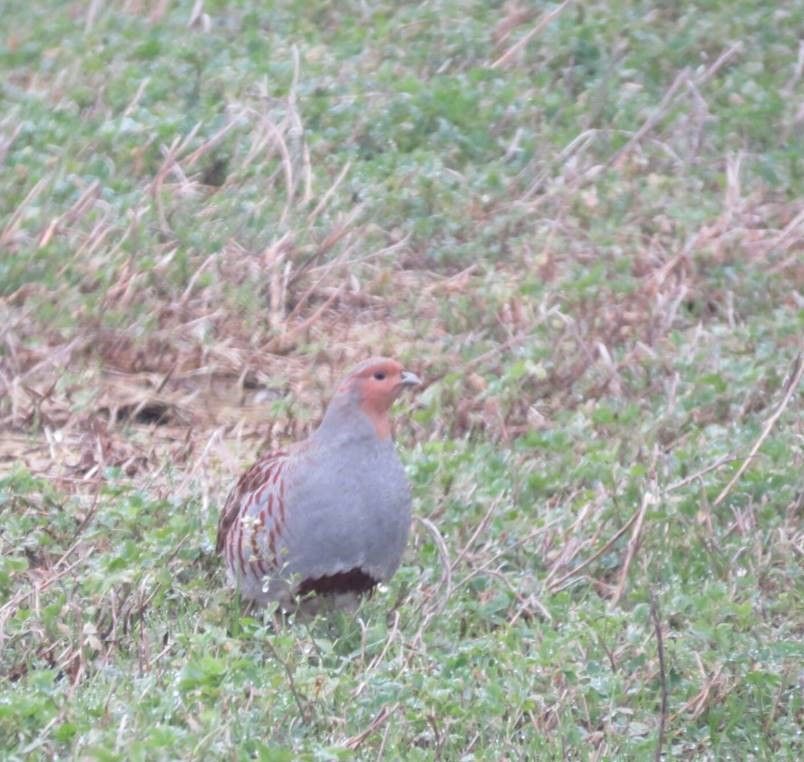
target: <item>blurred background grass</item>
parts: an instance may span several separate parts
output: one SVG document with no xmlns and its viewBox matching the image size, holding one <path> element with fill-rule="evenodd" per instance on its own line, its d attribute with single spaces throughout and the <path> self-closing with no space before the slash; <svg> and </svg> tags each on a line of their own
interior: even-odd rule
<svg viewBox="0 0 804 762">
<path fill-rule="evenodd" d="M 0 745 L 5 759 L 649 758 L 792 759 L 801 756 L 801 412 L 798 388 L 802 325 L 804 3 L 726 2 L 318 2 L 6 2 L 0 38 Z M 378 353 L 395 355 L 427 380 L 424 390 L 397 410 L 397 437 L 414 485 L 418 523 L 402 570 L 352 618 L 274 629 L 233 601 L 212 548 L 217 512 L 236 474 L 261 449 L 302 437 L 316 423 L 336 378 L 355 360 Z"/>
</svg>

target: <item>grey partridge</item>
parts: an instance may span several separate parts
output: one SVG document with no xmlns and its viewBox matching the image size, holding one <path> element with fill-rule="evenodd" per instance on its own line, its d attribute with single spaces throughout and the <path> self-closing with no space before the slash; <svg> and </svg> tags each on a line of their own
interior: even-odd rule
<svg viewBox="0 0 804 762">
<path fill-rule="evenodd" d="M 236 483 L 220 515 L 216 549 L 223 554 L 230 579 L 245 599 L 263 605 L 274 600 L 287 610 L 295 609 L 299 601 L 325 599 L 338 605 L 350 605 L 381 582 L 387 581 L 398 569 L 407 541 L 411 519 L 411 498 L 408 480 L 391 438 L 390 407 L 404 388 L 420 384 L 418 377 L 390 358 L 372 358 L 355 367 L 339 384 L 319 427 L 305 440 L 285 450 L 274 451 L 260 458 Z"/>
</svg>

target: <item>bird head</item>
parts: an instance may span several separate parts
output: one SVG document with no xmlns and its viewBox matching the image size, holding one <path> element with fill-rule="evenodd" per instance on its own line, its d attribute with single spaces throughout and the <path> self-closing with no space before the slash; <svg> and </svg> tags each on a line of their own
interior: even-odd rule
<svg viewBox="0 0 804 762">
<path fill-rule="evenodd" d="M 390 420 L 388 414 L 393 403 L 402 391 L 406 388 L 418 385 L 422 382 L 415 373 L 407 370 L 398 362 L 389 358 L 378 357 L 367 360 L 355 367 L 340 383 L 327 411 L 355 406 L 368 417 L 374 427 L 379 438 L 384 439 L 390 437 Z"/>
</svg>

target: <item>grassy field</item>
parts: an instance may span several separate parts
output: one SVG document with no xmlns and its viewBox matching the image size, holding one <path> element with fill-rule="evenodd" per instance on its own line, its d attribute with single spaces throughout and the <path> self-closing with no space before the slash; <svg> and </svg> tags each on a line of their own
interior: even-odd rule
<svg viewBox="0 0 804 762">
<path fill-rule="evenodd" d="M 755 0 L 516 2 L 280 2 L 4 0 L 0 36 L 0 758 L 7 760 L 653 759 L 790 760 L 802 757 L 803 485 L 800 352 L 804 330 L 804 2 Z M 213 544 L 218 511 L 236 475 L 262 449 L 301 438 L 315 425 L 336 379 L 355 361 L 376 353 L 395 355 L 427 382 L 396 410 L 396 437 L 414 487 L 416 523 L 401 571 L 354 616 L 283 625 L 244 610 L 226 584 Z"/>
</svg>

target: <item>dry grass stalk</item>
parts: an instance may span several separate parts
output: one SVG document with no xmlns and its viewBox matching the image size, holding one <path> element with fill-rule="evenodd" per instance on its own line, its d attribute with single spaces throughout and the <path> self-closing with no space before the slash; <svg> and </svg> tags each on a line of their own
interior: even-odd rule
<svg viewBox="0 0 804 762">
<path fill-rule="evenodd" d="M 628 545 L 626 555 L 612 599 L 612 606 L 618 605 L 624 593 L 630 568 L 638 550 L 640 545 L 644 520 L 648 507 L 656 502 L 656 497 L 650 490 L 644 489 L 640 507 L 637 513 L 632 532 Z"/>
<path fill-rule="evenodd" d="M 685 68 L 680 71 L 656 108 L 637 131 L 633 135 L 606 163 L 606 167 L 621 166 L 622 161 L 643 138 L 658 125 L 665 115 L 674 100 L 676 95 L 686 83 L 689 76 L 689 69 Z"/>
<path fill-rule="evenodd" d="M 569 580 L 574 580 L 583 570 L 610 550 L 615 544 L 633 525 L 640 515 L 641 509 L 641 505 L 632 515 L 626 523 L 597 551 L 589 557 L 556 580 L 549 583 L 549 590 L 556 592 L 564 587 Z M 546 584 L 549 579 L 549 575 L 546 582 Z"/>
<path fill-rule="evenodd" d="M 515 29 L 524 23 L 530 20 L 534 14 L 534 9 L 521 5 L 514 0 L 505 3 L 504 8 L 505 14 L 497 23 L 494 28 L 492 36 L 495 44 L 495 48 L 500 48 Z"/>
<path fill-rule="evenodd" d="M 784 411 L 797 388 L 801 378 L 804 367 L 801 354 L 798 354 L 793 363 L 782 393 L 782 398 L 776 408 L 766 421 L 760 434 L 746 457 L 737 471 L 713 502 L 713 507 L 717 507 L 728 495 L 746 470 L 766 439 L 778 419 Z"/>
<path fill-rule="evenodd" d="M 521 51 L 528 45 L 531 40 L 545 28 L 554 19 L 560 15 L 572 0 L 563 0 L 563 2 L 553 10 L 545 12 L 530 31 L 528 32 L 491 64 L 492 70 L 506 66 Z"/>
<path fill-rule="evenodd" d="M 453 587 L 453 591 L 460 589 L 477 576 L 486 572 L 486 570 L 501 560 L 503 557 L 520 548 L 529 546 L 531 542 L 541 535 L 547 534 L 558 527 L 562 523 L 562 519 L 556 519 L 541 527 L 538 527 L 519 539 L 504 550 L 492 554 L 480 563 L 473 566 L 472 570 L 457 582 Z"/>
<path fill-rule="evenodd" d="M 39 179 L 32 187 L 11 215 L 7 223 L 0 233 L 0 247 L 10 246 L 14 239 L 18 231 L 20 221 L 24 213 L 26 207 L 30 204 L 38 197 L 48 184 L 48 177 L 46 176 Z"/>
<path fill-rule="evenodd" d="M 433 597 L 439 590 L 444 589 L 444 594 L 440 603 L 433 608 L 432 614 L 434 615 L 440 612 L 444 608 L 450 597 L 452 590 L 452 572 L 454 565 L 450 563 L 448 550 L 443 537 L 438 529 L 433 522 L 424 517 L 418 516 L 414 516 L 414 520 L 424 527 L 431 537 L 438 551 L 440 561 L 442 569 L 442 576 L 438 586 L 429 597 Z"/>
<path fill-rule="evenodd" d="M 358 749 L 366 739 L 384 725 L 399 707 L 399 702 L 390 706 L 385 705 L 366 729 L 344 741 L 345 748 L 352 750 Z"/>
<path fill-rule="evenodd" d="M 654 758 L 656 762 L 661 762 L 665 731 L 668 715 L 668 705 L 669 701 L 663 636 L 661 618 L 658 601 L 653 591 L 650 593 L 650 610 L 656 639 L 661 698 L 660 713 L 656 747 Z"/>
<path fill-rule="evenodd" d="M 322 197 L 320 201 L 308 216 L 307 221 L 307 225 L 312 225 L 320 214 L 326 207 L 333 197 L 341 183 L 347 175 L 351 165 L 351 161 L 347 161 L 342 168 L 335 180 Z"/>
</svg>

